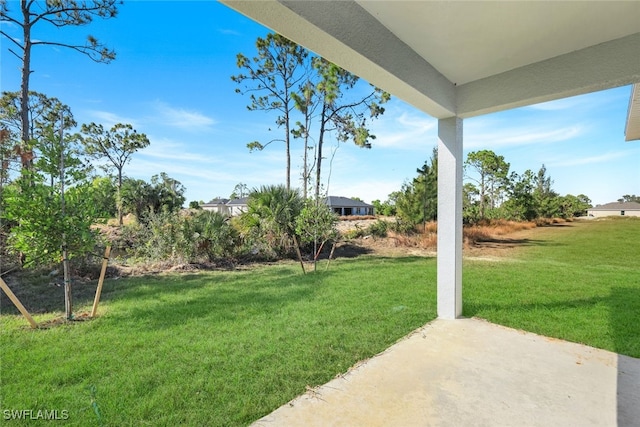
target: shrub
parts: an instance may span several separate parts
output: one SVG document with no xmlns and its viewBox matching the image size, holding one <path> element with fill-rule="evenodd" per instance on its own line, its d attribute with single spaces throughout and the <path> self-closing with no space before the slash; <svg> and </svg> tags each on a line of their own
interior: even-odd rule
<svg viewBox="0 0 640 427">
<path fill-rule="evenodd" d="M 366 229 L 366 233 L 375 237 L 386 237 L 389 225 L 390 224 L 386 221 L 378 219 L 375 223 L 372 224 Z"/>
<path fill-rule="evenodd" d="M 192 219 L 194 244 L 196 251 L 196 255 L 202 256 L 206 256 L 210 262 L 217 258 L 232 256 L 235 252 L 238 245 L 239 236 L 237 232 L 230 224 L 229 218 L 217 212 L 207 211 L 202 210 L 198 212 Z"/>
<path fill-rule="evenodd" d="M 348 240 L 357 238 L 365 236 L 366 234 L 364 229 L 356 224 L 354 229 L 347 230 L 347 231 L 343 233 L 344 238 Z"/>
<path fill-rule="evenodd" d="M 395 222 L 389 224 L 389 228 L 396 233 L 409 234 L 413 233 L 415 230 L 415 228 L 413 224 L 409 222 L 403 220 L 399 218 L 397 218 Z"/>
<path fill-rule="evenodd" d="M 230 224 L 228 218 L 218 212 L 204 211 L 184 214 L 167 212 L 151 213 L 146 217 L 146 224 L 134 224 L 123 227 L 117 246 L 126 250 L 135 257 L 147 261 L 167 261 L 173 263 L 189 263 L 207 261 L 212 261 L 218 258 L 231 256 L 235 253 L 238 242 L 238 233 Z"/>
</svg>

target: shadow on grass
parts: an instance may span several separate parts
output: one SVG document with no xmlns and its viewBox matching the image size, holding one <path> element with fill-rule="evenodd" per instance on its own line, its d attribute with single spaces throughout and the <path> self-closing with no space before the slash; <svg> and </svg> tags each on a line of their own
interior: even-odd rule
<svg viewBox="0 0 640 427">
<path fill-rule="evenodd" d="M 640 322 L 638 322 L 638 316 L 640 312 L 640 279 L 635 287 L 613 287 L 608 302 L 610 309 L 610 319 L 616 351 L 621 351 L 627 349 L 631 346 L 632 350 L 632 354 L 636 357 L 640 357 Z M 624 335 L 620 331 L 625 331 Z"/>
<path fill-rule="evenodd" d="M 3 277 L 16 296 L 31 314 L 42 314 L 65 311 L 64 297 L 64 287 L 59 278 L 45 274 L 39 275 L 32 274 L 22 277 L 18 275 Z M 120 283 L 127 283 L 129 294 L 139 298 L 152 291 L 143 282 L 153 281 L 160 285 L 171 282 L 173 277 L 179 277 L 182 282 L 189 282 L 199 278 L 199 274 L 190 274 L 177 272 L 176 276 L 170 275 L 165 277 L 161 274 L 153 274 L 123 279 L 119 280 L 114 278 L 106 279 L 104 285 L 101 296 L 101 301 L 109 300 L 111 294 L 117 290 Z M 97 280 L 73 279 L 72 284 L 72 302 L 74 307 L 83 306 L 93 303 L 97 286 Z M 336 248 L 332 263 L 341 258 L 354 258 L 374 252 L 369 249 L 350 244 L 346 244 Z M 14 315 L 21 314 L 4 292 L 0 292 L 0 314 Z M 285 276 L 291 273 L 285 270 L 273 270 L 272 274 Z M 321 255 L 319 269 L 324 272 L 326 260 Z M 216 279 L 223 282 L 233 279 L 222 275 Z M 195 283 L 189 283 L 189 287 L 202 286 Z M 259 268 L 270 264 L 259 264 L 254 264 Z M 118 274 L 116 269 L 106 276 Z M 206 274 L 209 270 L 201 271 Z"/>
<path fill-rule="evenodd" d="M 357 263 L 352 263 L 348 261 L 340 264 L 340 270 L 344 272 L 369 270 L 373 268 L 380 268 L 385 265 L 404 266 L 409 266 L 413 264 L 421 264 L 425 266 L 431 265 L 435 269 L 436 260 L 437 260 L 436 256 L 420 256 L 412 255 L 399 257 L 391 256 L 371 256 L 360 258 Z M 389 280 L 393 279 L 393 275 L 388 275 Z M 330 267 L 328 272 L 332 272 Z M 338 259 L 336 263 L 340 262 Z"/>
<path fill-rule="evenodd" d="M 25 271 L 4 276 L 3 278 L 19 300 L 32 315 L 60 312 L 64 312 L 65 307 L 63 282 L 56 269 L 56 275 L 39 272 Z M 200 269 L 197 264 L 192 264 L 192 273 L 180 270 L 148 273 L 137 276 L 119 276 L 122 274 L 118 266 L 109 265 L 101 296 L 101 301 L 109 300 L 112 294 L 118 290 L 122 283 L 126 283 L 129 292 L 137 297 L 141 297 L 150 291 L 145 284 L 149 282 L 154 282 L 160 285 L 172 282 L 177 276 L 181 282 L 188 283 L 189 287 L 200 286 L 195 281 L 204 274 L 220 272 L 227 273 L 236 271 L 232 269 L 225 270 L 205 268 Z M 75 312 L 77 307 L 91 305 L 94 301 L 98 280 L 79 277 L 72 277 L 72 304 Z M 5 293 L 0 290 L 0 314 L 13 315 L 21 314 Z M 262 268 L 276 263 L 258 263 L 246 264 L 242 267 L 255 268 Z M 232 276 L 221 274 L 215 279 L 221 282 L 232 280 Z M 273 274 L 288 275 L 288 271 L 273 270 Z"/>
<path fill-rule="evenodd" d="M 120 315 L 140 320 L 150 325 L 165 326 L 185 320 L 210 315 L 213 311 L 219 314 L 217 320 L 233 319 L 243 312 L 263 313 L 286 304 L 306 298 L 311 298 L 322 281 L 338 273 L 357 274 L 364 270 L 371 270 L 385 265 L 400 269 L 413 264 L 430 265 L 435 264 L 435 257 L 381 257 L 367 256 L 354 262 L 343 256 L 332 261 L 326 271 L 326 260 L 319 263 L 317 272 L 310 271 L 303 276 L 296 265 L 289 264 L 265 266 L 250 270 L 227 272 L 216 272 L 161 274 L 105 280 L 100 302 L 102 304 L 121 301 L 131 306 Z M 45 283 L 24 286 L 11 286 L 31 314 L 64 312 L 64 287 Z M 97 286 L 97 280 L 83 282 L 74 282 L 72 286 L 74 314 L 79 315 L 81 306 L 84 310 L 93 303 Z M 3 293 L 1 302 L 2 314 L 19 314 L 18 310 Z M 365 255 L 369 250 L 362 250 L 360 254 Z"/>
<path fill-rule="evenodd" d="M 294 266 L 278 267 L 247 272 L 222 275 L 195 275 L 191 278 L 182 276 L 163 278 L 148 278 L 145 284 L 127 290 L 120 295 L 114 295 L 113 300 L 127 301 L 128 310 L 118 310 L 109 316 L 125 321 L 144 322 L 145 328 L 165 328 L 188 321 L 214 323 L 230 321 L 244 321 L 250 324 L 270 316 L 289 306 L 305 300 L 312 301 L 328 279 L 337 274 L 352 277 L 360 275 L 364 271 L 375 275 L 377 271 L 384 271 L 388 266 L 401 269 L 418 264 L 435 266 L 435 258 L 413 257 L 404 258 L 386 257 L 371 257 L 355 262 L 346 261 L 328 271 L 310 272 L 303 276 Z M 354 289 L 369 286 L 366 282 L 353 281 L 347 284 Z M 389 277 L 389 282 L 393 281 L 395 277 Z"/>
<path fill-rule="evenodd" d="M 561 243 L 549 240 L 525 239 L 494 238 L 481 238 L 475 241 L 475 246 L 480 248 L 485 247 L 531 247 L 535 246 L 542 247 L 551 247 L 566 246 L 566 244 Z"/>
<path fill-rule="evenodd" d="M 565 310 L 578 310 L 587 309 L 603 304 L 607 307 L 610 314 L 608 332 L 611 336 L 613 344 L 613 351 L 636 357 L 640 357 L 640 324 L 637 320 L 640 312 L 640 288 L 617 287 L 612 289 L 611 294 L 607 297 L 596 297 L 572 299 L 552 302 L 542 302 L 525 304 L 480 302 L 466 301 L 464 305 L 464 314 L 468 317 L 478 316 L 482 318 L 485 313 L 498 313 L 498 317 L 505 318 L 511 314 L 531 312 L 535 310 L 542 310 L 551 314 L 555 312 L 559 314 Z M 545 321 L 553 322 L 553 316 Z M 562 315 L 554 318 L 562 320 Z M 590 319 L 581 319 L 588 323 Z M 571 325 L 562 325 L 567 328 Z"/>
<path fill-rule="evenodd" d="M 626 349 L 632 345 L 632 355 L 640 357 L 640 325 L 638 321 L 638 313 L 640 313 L 640 286 L 635 288 L 629 287 L 613 287 L 610 301 L 610 311 L 611 323 L 616 350 Z M 640 359 L 619 355 L 618 360 L 617 389 L 617 426 L 635 426 L 640 418 L 640 364 Z M 629 331 L 623 335 L 616 332 L 622 330 Z"/>
<path fill-rule="evenodd" d="M 336 246 L 334 253 L 334 258 L 338 259 L 341 258 L 355 258 L 360 256 L 369 254 L 374 253 L 372 249 L 356 245 L 350 243 L 347 243 Z"/>
<path fill-rule="evenodd" d="M 609 296 L 567 300 L 549 303 L 527 304 L 465 303 L 465 316 L 481 315 L 490 312 L 501 312 L 503 318 L 510 313 L 523 312 L 542 309 L 552 313 L 574 309 L 587 309 L 599 304 L 605 304 L 609 313 L 609 332 L 613 341 L 613 351 L 620 353 L 617 358 L 617 426 L 635 426 L 640 418 L 640 361 L 640 324 L 637 313 L 640 313 L 640 286 L 637 287 L 613 287 Z M 581 319 L 587 322 L 590 319 Z"/>
<path fill-rule="evenodd" d="M 202 274 L 159 276 L 127 279 L 126 289 L 115 290 L 111 295 L 107 294 L 105 299 L 124 303 L 125 307 L 116 311 L 110 317 L 126 322 L 144 322 L 145 328 L 165 328 L 191 320 L 211 323 L 244 318 L 250 321 L 253 317 L 276 311 L 282 307 L 306 298 L 312 298 L 318 288 L 320 279 L 329 276 L 331 272 L 320 275 L 309 274 L 303 275 L 293 267 L 288 266 L 277 267 L 223 274 Z"/>
<path fill-rule="evenodd" d="M 41 314 L 64 311 L 65 307 L 64 296 L 64 287 L 53 280 L 40 280 L 20 282 L 18 278 L 7 281 L 17 297 L 31 314 Z M 122 287 L 126 286 L 128 292 L 137 297 L 141 297 L 150 291 L 146 285 L 145 281 L 153 281 L 159 284 L 162 290 L 162 283 L 168 283 L 179 277 L 184 283 L 191 282 L 187 286 L 204 286 L 195 282 L 199 275 L 187 274 L 182 275 L 152 276 L 141 276 L 137 278 L 117 279 L 105 279 L 101 295 L 101 302 L 112 299 L 121 293 Z M 75 312 L 77 307 L 92 305 L 97 288 L 97 280 L 72 280 L 72 303 Z M 20 314 L 18 310 L 4 293 L 0 291 L 0 302 L 1 314 Z"/>
</svg>

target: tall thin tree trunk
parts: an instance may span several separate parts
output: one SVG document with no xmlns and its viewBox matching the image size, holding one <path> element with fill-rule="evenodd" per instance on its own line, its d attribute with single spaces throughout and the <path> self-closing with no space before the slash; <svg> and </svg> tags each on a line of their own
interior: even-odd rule
<svg viewBox="0 0 640 427">
<path fill-rule="evenodd" d="M 65 231 L 63 229 L 62 240 L 62 253 L 63 271 L 64 285 L 65 307 L 65 316 L 67 320 L 72 320 L 72 298 L 71 285 L 66 237 Z M 60 137 L 61 150 L 60 155 L 60 177 L 61 199 L 61 214 L 63 225 L 65 222 L 65 175 L 64 154 L 63 131 L 63 119 L 61 116 Z"/>
<path fill-rule="evenodd" d="M 485 173 L 481 172 L 480 196 L 480 215 L 481 219 L 485 219 L 485 179 L 484 174 Z"/>
<path fill-rule="evenodd" d="M 117 196 L 116 194 L 117 199 L 116 204 L 117 202 L 117 208 L 118 222 L 119 226 L 123 226 L 122 198 L 121 200 L 122 175 L 122 170 L 121 167 L 118 171 Z"/>
<path fill-rule="evenodd" d="M 290 150 L 290 134 L 289 113 L 288 109 L 285 113 L 285 127 L 286 135 L 285 139 L 286 151 L 286 190 L 290 190 L 291 161 Z"/>
<path fill-rule="evenodd" d="M 23 28 L 24 48 L 22 62 L 21 91 L 21 112 L 22 138 L 21 157 L 23 169 L 30 169 L 32 165 L 32 158 L 30 145 L 29 108 L 29 91 L 30 63 L 32 42 L 31 41 L 31 28 L 29 8 L 27 0 L 21 0 L 21 6 L 23 17 Z"/>
<path fill-rule="evenodd" d="M 304 115 L 305 119 L 304 130 L 305 133 L 304 138 L 304 173 L 303 177 L 304 193 L 304 199 L 308 199 L 309 183 L 311 172 L 308 162 L 309 139 L 312 117 L 312 112 L 310 108 L 312 104 L 313 92 L 311 83 L 307 81 L 306 88 L 304 91 L 305 99 Z"/>
<path fill-rule="evenodd" d="M 305 131 L 304 147 L 303 162 L 303 199 L 305 200 L 307 199 L 308 187 L 307 189 L 309 176 L 308 167 L 308 131 Z"/>
<path fill-rule="evenodd" d="M 290 190 L 291 185 L 290 181 L 291 171 L 290 139 L 290 109 L 289 105 L 290 101 L 290 96 L 288 82 L 289 78 L 284 77 L 285 85 L 284 89 L 285 93 L 284 98 L 285 101 L 283 105 L 285 110 L 285 124 L 286 166 L 286 189 Z"/>
<path fill-rule="evenodd" d="M 321 182 L 321 174 L 322 152 L 322 148 L 325 128 L 327 107 L 325 102 L 323 105 L 321 116 L 318 144 L 316 163 L 316 172 L 315 195 L 316 203 L 319 203 L 320 190 Z"/>
</svg>

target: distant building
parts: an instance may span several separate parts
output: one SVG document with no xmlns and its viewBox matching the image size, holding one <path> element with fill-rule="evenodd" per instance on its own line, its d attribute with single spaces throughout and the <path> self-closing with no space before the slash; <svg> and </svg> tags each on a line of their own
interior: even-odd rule
<svg viewBox="0 0 640 427">
<path fill-rule="evenodd" d="M 234 216 L 239 215 L 247 210 L 247 204 L 248 196 L 243 198 L 231 199 L 220 198 L 214 199 L 209 202 L 202 205 L 201 206 L 203 210 L 215 211 L 225 215 Z"/>
<path fill-rule="evenodd" d="M 354 200 L 346 197 L 329 196 L 324 200 L 328 207 L 335 213 L 341 216 L 374 215 L 374 206 L 358 200 Z M 247 211 L 248 196 L 243 198 L 231 199 L 217 198 L 201 205 L 203 210 L 215 211 L 225 215 L 233 216 L 237 216 Z"/>
<path fill-rule="evenodd" d="M 201 207 L 204 210 L 213 211 L 218 212 L 222 214 L 229 215 L 229 211 L 227 205 L 230 199 L 218 198 L 210 201 L 210 202 L 202 204 Z"/>
<path fill-rule="evenodd" d="M 240 215 L 242 213 L 246 212 L 247 210 L 248 197 L 244 197 L 240 198 L 234 199 L 228 201 L 226 205 L 229 210 L 229 215 L 234 216 Z"/>
<path fill-rule="evenodd" d="M 634 202 L 627 202 L 623 203 L 617 202 L 613 202 L 587 209 L 587 215 L 590 217 L 622 216 L 631 216 L 640 217 L 640 203 Z"/>
<path fill-rule="evenodd" d="M 341 216 L 364 215 L 374 215 L 374 206 L 360 201 L 344 197 L 332 196 L 328 196 L 325 200 L 326 204 L 333 212 Z"/>
</svg>

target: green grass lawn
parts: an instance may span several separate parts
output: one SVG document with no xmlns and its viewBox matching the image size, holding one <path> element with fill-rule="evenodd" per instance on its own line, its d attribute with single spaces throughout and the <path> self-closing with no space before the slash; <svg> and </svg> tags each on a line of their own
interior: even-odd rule
<svg viewBox="0 0 640 427">
<path fill-rule="evenodd" d="M 12 314 L 0 315 L 0 419 L 4 420 L 4 410 L 67 410 L 69 419 L 61 424 L 78 426 L 247 425 L 305 391 L 306 387 L 323 384 L 358 361 L 380 352 L 401 337 L 435 317 L 435 258 L 382 258 L 366 257 L 336 260 L 328 271 L 302 276 L 294 262 L 239 271 L 163 275 L 106 281 L 98 319 L 31 331 L 23 318 Z M 502 324 L 640 357 L 640 275 L 637 263 L 640 252 L 640 220 L 578 222 L 538 230 L 506 259 L 498 261 L 465 260 L 464 273 L 464 315 L 477 316 Z M 90 309 L 90 299 L 76 299 L 76 311 Z M 35 316 L 41 322 L 61 313 L 47 313 Z M 7 425 L 34 425 L 34 421 L 7 421 Z"/>
<path fill-rule="evenodd" d="M 407 333 L 435 317 L 435 259 L 415 258 L 395 259 L 365 259 L 335 261 L 327 272 L 302 276 L 296 264 L 270 266 L 248 271 L 164 275 L 106 282 L 100 318 L 44 330 L 23 329 L 24 318 L 3 315 L 0 342 L 2 409 L 69 410 L 68 424 L 82 426 L 100 425 L 91 400 L 97 403 L 103 425 L 117 426 L 168 425 L 246 425 L 305 391 L 305 387 L 323 384 L 358 361 L 380 352 Z"/>
<path fill-rule="evenodd" d="M 463 272 L 464 316 L 478 316 L 499 324 L 601 348 L 640 358 L 640 218 L 619 218 L 614 219 L 574 222 L 537 230 L 533 239 L 524 242 L 513 260 L 498 262 L 466 260 Z"/>
</svg>

